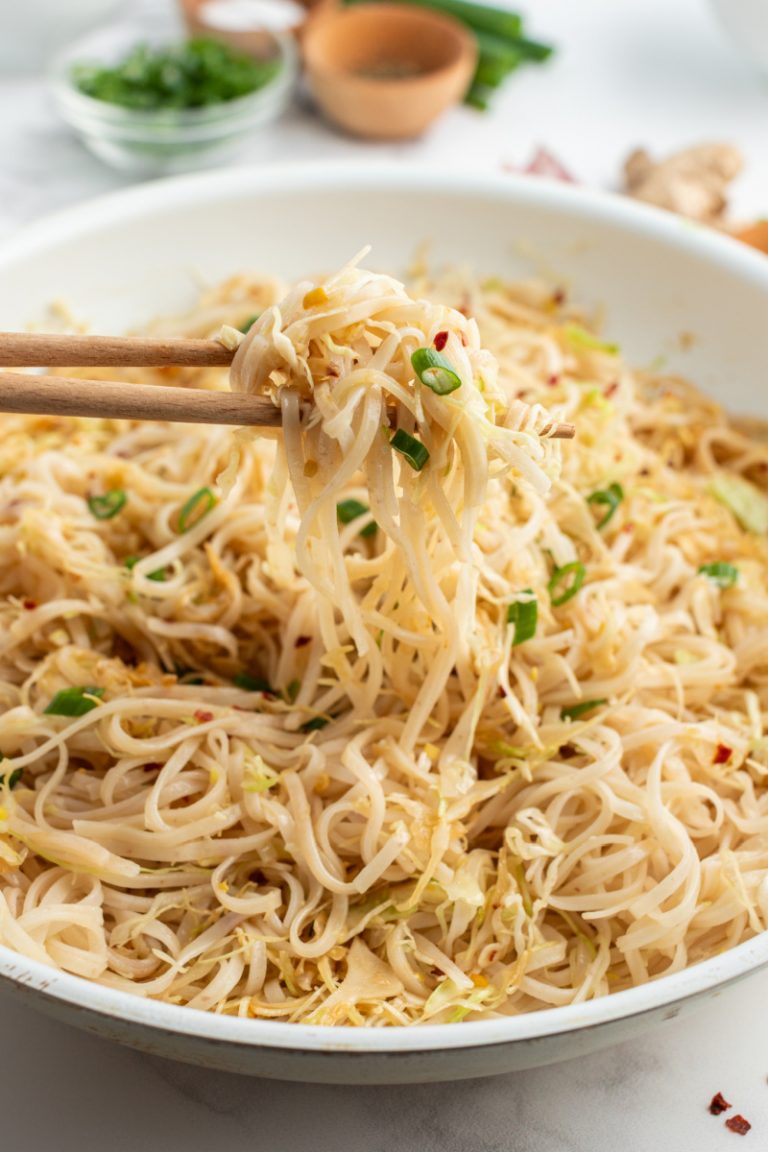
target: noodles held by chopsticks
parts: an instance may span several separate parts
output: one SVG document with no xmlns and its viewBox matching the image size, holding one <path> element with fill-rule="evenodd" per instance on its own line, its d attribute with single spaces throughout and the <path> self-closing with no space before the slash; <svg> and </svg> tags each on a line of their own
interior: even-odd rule
<svg viewBox="0 0 768 1152">
<path fill-rule="evenodd" d="M 736 431 L 714 405 L 675 379 L 633 372 L 552 292 L 538 284 L 477 283 L 459 272 L 411 286 L 349 266 L 327 281 L 290 289 L 242 278 L 221 286 L 182 327 L 208 336 L 223 322 L 250 327 L 233 364 L 233 385 L 268 393 L 282 409 L 284 435 L 275 441 L 239 434 L 220 429 L 5 417 L 0 445 L 0 773 L 0 941 L 22 954 L 113 987 L 191 1007 L 261 1018 L 369 1026 L 455 1021 L 579 1002 L 679 970 L 765 929 L 768 906 L 765 710 L 768 706 L 767 448 Z M 576 422 L 579 438 L 563 448 L 539 434 L 554 418 Z M 448 365 L 430 375 L 433 351 Z"/>
</svg>

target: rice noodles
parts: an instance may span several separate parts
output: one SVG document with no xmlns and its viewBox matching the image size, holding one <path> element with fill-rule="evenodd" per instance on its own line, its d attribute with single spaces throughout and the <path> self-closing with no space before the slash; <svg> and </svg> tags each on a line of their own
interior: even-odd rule
<svg viewBox="0 0 768 1152">
<path fill-rule="evenodd" d="M 171 330 L 211 336 L 223 323 L 248 329 L 233 363 L 232 386 L 268 393 L 282 410 L 282 434 L 55 418 L 3 417 L 0 459 L 0 942 L 24 955 L 111 987 L 198 1009 L 295 1022 L 378 1026 L 468 1020 L 579 1002 L 674 972 L 765 930 L 768 917 L 768 581 L 768 446 L 740 430 L 688 384 L 657 372 L 632 372 L 562 297 L 541 283 L 478 282 L 459 270 L 402 284 L 351 265 L 321 284 L 235 278 L 211 293 Z M 547 436 L 554 420 L 573 420 L 579 436 L 563 448 Z M 159 384 L 192 382 L 186 370 L 140 373 Z M 206 386 L 225 389 L 226 377 L 210 371 Z"/>
</svg>

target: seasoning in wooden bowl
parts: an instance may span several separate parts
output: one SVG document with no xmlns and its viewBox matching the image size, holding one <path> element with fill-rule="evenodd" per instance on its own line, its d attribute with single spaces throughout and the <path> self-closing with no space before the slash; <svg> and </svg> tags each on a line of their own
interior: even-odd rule
<svg viewBox="0 0 768 1152">
<path fill-rule="evenodd" d="M 309 20 L 303 36 L 303 57 L 314 96 L 326 117 L 352 134 L 373 139 L 403 139 L 421 135 L 440 114 L 464 97 L 475 69 L 477 48 L 473 37 L 458 20 L 431 10 L 386 3 L 373 3 L 330 11 Z"/>
</svg>

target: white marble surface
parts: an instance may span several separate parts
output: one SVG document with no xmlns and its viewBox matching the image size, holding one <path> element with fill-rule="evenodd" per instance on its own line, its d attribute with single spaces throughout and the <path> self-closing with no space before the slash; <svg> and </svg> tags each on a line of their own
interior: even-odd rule
<svg viewBox="0 0 768 1152">
<path fill-rule="evenodd" d="M 750 980 L 684 1021 L 674 1021 L 649 1037 L 575 1063 L 462 1085 L 360 1089 L 274 1084 L 203 1071 L 135 1054 L 46 1020 L 0 995 L 0 1110 L 3 1146 L 16 1152 L 83 1152 L 106 1148 L 113 1152 L 254 1152 L 390 1152 L 613 1152 L 710 1152 L 737 1148 L 739 1139 L 705 1110 L 711 1095 L 720 1089 L 753 1124 L 745 1148 L 768 1148 L 768 1035 L 764 1022 L 768 974 Z M 356 157 L 495 170 L 506 163 L 521 163 L 538 143 L 548 144 L 584 181 L 614 185 L 622 157 L 637 143 L 658 152 L 701 139 L 724 138 L 741 144 L 748 166 L 733 195 L 737 214 L 764 215 L 768 209 L 768 91 L 722 39 L 704 0 L 538 0 L 524 5 L 533 13 L 532 29 L 560 44 L 557 60 L 546 69 L 532 70 L 512 83 L 490 116 L 481 117 L 463 108 L 444 120 L 426 141 L 404 146 L 372 146 L 349 141 L 325 127 L 303 106 L 252 144 L 240 162 L 266 163 L 273 159 Z M 40 80 L 0 78 L 0 236 L 45 212 L 128 183 L 82 151 L 54 120 Z"/>
</svg>

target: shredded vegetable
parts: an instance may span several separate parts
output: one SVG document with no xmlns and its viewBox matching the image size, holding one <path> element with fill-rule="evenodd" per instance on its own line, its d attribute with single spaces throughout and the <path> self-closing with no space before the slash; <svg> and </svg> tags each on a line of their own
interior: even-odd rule
<svg viewBox="0 0 768 1152">
<path fill-rule="evenodd" d="M 573 341 L 571 327 L 591 334 L 589 319 L 549 284 L 475 280 L 465 272 L 417 273 L 409 285 L 351 264 L 338 273 L 288 286 L 243 274 L 208 292 L 194 312 L 150 327 L 205 338 L 258 315 L 236 350 L 230 384 L 265 395 L 280 411 L 280 431 L 263 435 L 214 427 L 3 416 L 0 440 L 0 754 L 0 942 L 33 959 L 136 996 L 249 1019 L 374 1027 L 464 1023 L 575 1004 L 664 977 L 768 928 L 768 678 L 768 537 L 757 530 L 768 484 L 768 446 L 742 433 L 707 399 L 677 378 L 632 370 L 614 353 Z M 462 385 L 443 396 L 421 381 L 412 357 L 419 348 L 443 353 Z M 89 496 L 125 491 L 123 511 L 101 521 L 87 510 Z M 577 439 L 563 445 L 545 434 L 555 419 L 576 423 Z M 157 386 L 187 381 L 183 369 L 136 373 Z M 225 372 L 196 372 L 199 387 L 226 389 Z"/>
</svg>

